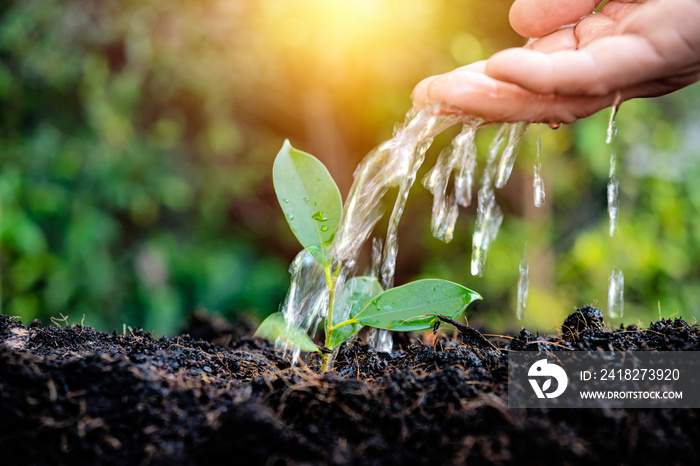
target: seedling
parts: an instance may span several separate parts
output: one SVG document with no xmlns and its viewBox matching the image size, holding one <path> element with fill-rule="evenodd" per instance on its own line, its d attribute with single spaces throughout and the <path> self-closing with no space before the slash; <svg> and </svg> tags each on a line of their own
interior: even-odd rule
<svg viewBox="0 0 700 466">
<path fill-rule="evenodd" d="M 342 199 L 338 188 L 327 169 L 320 161 L 310 154 L 295 149 L 286 140 L 275 160 L 273 168 L 273 182 L 280 205 L 293 232 L 301 244 L 315 259 L 324 271 L 329 297 L 328 306 L 324 326 L 325 340 L 324 347 L 317 346 L 309 335 L 297 328 L 289 328 L 281 312 L 270 315 L 258 328 L 256 335 L 272 341 L 279 339 L 297 346 L 303 351 L 315 351 L 322 354 L 322 370 L 328 370 L 329 351 L 357 333 L 364 326 L 397 331 L 414 331 L 432 329 L 440 317 L 455 319 L 476 299 L 482 299 L 479 294 L 460 285 L 446 280 L 430 279 L 420 280 L 384 291 L 375 277 L 361 276 L 352 278 L 336 293 L 338 277 L 343 265 L 333 260 L 332 245 L 342 217 Z M 334 308 L 344 308 L 348 319 L 341 321 L 334 317 Z"/>
</svg>

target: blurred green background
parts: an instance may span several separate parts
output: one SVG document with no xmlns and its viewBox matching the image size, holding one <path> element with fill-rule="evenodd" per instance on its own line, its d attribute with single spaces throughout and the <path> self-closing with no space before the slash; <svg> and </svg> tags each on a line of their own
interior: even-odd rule
<svg viewBox="0 0 700 466">
<path fill-rule="evenodd" d="M 374 146 L 391 136 L 391 129 L 410 107 L 410 91 L 420 79 L 486 57 L 500 49 L 524 43 L 506 23 L 510 1 L 442 0 L 282 0 L 253 2 L 240 0 L 18 0 L 0 4 L 0 227 L 2 312 L 25 320 L 65 316 L 108 332 L 125 324 L 172 335 L 196 309 L 209 310 L 233 320 L 248 316 L 257 320 L 276 310 L 288 287 L 287 266 L 299 249 L 276 204 L 270 177 L 273 159 L 285 137 L 301 149 L 316 155 L 328 166 L 345 196 L 356 164 Z M 625 317 L 610 323 L 646 323 L 660 315 L 697 316 L 700 297 L 700 157 L 699 89 L 697 85 L 668 97 L 624 103 L 618 117 L 618 135 L 612 147 L 605 145 L 608 111 L 555 131 L 534 125 L 526 135 L 513 178 L 497 196 L 506 215 L 483 279 L 469 276 L 474 206 L 461 213 L 454 241 L 446 246 L 429 235 L 430 196 L 418 183 L 413 189 L 400 233 L 397 285 L 424 275 L 452 279 L 481 292 L 486 297 L 469 312 L 470 322 L 503 332 L 526 327 L 544 331 L 557 325 L 577 306 L 594 303 L 606 310 L 608 276 L 615 265 L 625 273 Z M 622 197 L 619 233 L 609 238 L 605 195 L 611 149 L 618 153 Z M 531 286 L 525 320 L 515 320 L 516 284 L 525 243 L 530 264 Z M 535 209 L 532 200 L 532 172 L 536 143 L 541 137 L 546 206 Z M 449 132 L 436 140 L 425 165 L 430 168 L 439 149 L 449 142 Z M 478 135 L 482 152 L 494 134 L 491 127 Z"/>
</svg>

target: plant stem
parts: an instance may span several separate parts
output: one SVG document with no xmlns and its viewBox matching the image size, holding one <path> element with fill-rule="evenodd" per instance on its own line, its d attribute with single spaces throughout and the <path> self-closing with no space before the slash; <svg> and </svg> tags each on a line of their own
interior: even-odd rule
<svg viewBox="0 0 700 466">
<path fill-rule="evenodd" d="M 341 268 L 339 265 L 333 274 L 331 274 L 331 266 L 324 267 L 325 275 L 329 292 L 329 302 L 325 330 L 325 346 L 328 347 L 331 342 L 332 331 L 334 330 L 333 321 L 333 312 L 334 302 L 337 280 Z M 331 354 L 323 354 L 322 358 L 321 371 L 326 372 L 329 368 L 329 362 Z"/>
</svg>

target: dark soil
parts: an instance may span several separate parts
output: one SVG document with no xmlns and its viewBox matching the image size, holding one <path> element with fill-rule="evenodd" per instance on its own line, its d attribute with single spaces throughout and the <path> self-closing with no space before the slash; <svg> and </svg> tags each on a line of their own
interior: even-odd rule
<svg viewBox="0 0 700 466">
<path fill-rule="evenodd" d="M 642 330 L 634 326 L 609 331 L 597 309 L 585 307 L 568 317 L 559 336 L 538 337 L 525 330 L 515 337 L 483 337 L 472 329 L 463 339 L 441 337 L 434 347 L 405 342 L 393 354 L 377 353 L 356 342 L 339 355 L 332 373 L 319 374 L 316 360 L 292 368 L 288 359 L 264 342 L 251 338 L 252 330 L 246 326 L 230 327 L 203 319 L 192 323 L 189 336 L 155 339 L 139 330 L 108 335 L 83 326 L 25 326 L 7 316 L 0 316 L 0 464 L 187 464 L 290 464 L 371 465 L 408 464 L 696 464 L 700 454 L 700 421 L 697 410 L 643 409 L 618 410 L 604 409 L 507 409 L 507 353 L 509 349 L 547 352 L 577 350 L 695 351 L 700 349 L 700 330 L 682 320 L 661 320 Z"/>
</svg>

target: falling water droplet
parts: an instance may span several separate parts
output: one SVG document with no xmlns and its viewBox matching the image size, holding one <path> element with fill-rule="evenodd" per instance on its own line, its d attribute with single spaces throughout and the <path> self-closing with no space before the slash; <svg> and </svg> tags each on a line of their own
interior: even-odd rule
<svg viewBox="0 0 700 466">
<path fill-rule="evenodd" d="M 541 139 L 538 139 L 537 143 L 536 162 L 535 160 L 534 171 L 533 183 L 534 193 L 534 204 L 537 208 L 544 206 L 545 196 L 545 189 L 544 182 L 541 175 L 541 166 L 540 157 L 541 153 L 542 143 Z"/>
<path fill-rule="evenodd" d="M 619 181 L 615 176 L 611 176 L 607 188 L 608 211 L 609 217 L 609 234 L 612 238 L 618 227 L 619 213 Z"/>
<path fill-rule="evenodd" d="M 331 217 L 329 216 L 325 213 L 321 211 L 315 212 L 312 216 L 313 219 L 320 222 L 324 222 L 330 220 Z"/>
<path fill-rule="evenodd" d="M 619 318 L 623 316 L 624 308 L 624 277 L 622 271 L 614 266 L 609 277 L 608 286 L 608 315 L 612 318 Z"/>
<path fill-rule="evenodd" d="M 511 174 L 518 152 L 519 143 L 528 126 L 527 123 L 521 122 L 520 123 L 506 124 L 509 133 L 508 140 L 503 150 L 497 171 L 495 186 L 498 188 L 504 187 Z"/>
<path fill-rule="evenodd" d="M 293 221 L 294 220 L 294 216 L 291 214 L 287 214 L 287 217 L 289 221 Z"/>
<path fill-rule="evenodd" d="M 529 263 L 527 257 L 526 248 L 524 251 L 523 258 L 519 265 L 519 275 L 517 287 L 517 301 L 516 316 L 518 320 L 522 320 L 525 314 L 529 289 Z"/>
<path fill-rule="evenodd" d="M 287 198 L 284 198 L 283 201 L 286 205 L 287 204 L 291 201 Z"/>
<path fill-rule="evenodd" d="M 321 228 L 321 230 L 325 232 L 328 231 L 329 227 L 327 225 L 323 225 Z"/>
<path fill-rule="evenodd" d="M 612 238 L 617 229 L 619 212 L 619 182 L 616 176 L 616 171 L 617 157 L 615 151 L 611 152 L 609 168 L 609 181 L 607 187 L 608 215 L 609 213 L 609 233 Z"/>
<path fill-rule="evenodd" d="M 621 97 L 618 92 L 614 104 L 612 105 L 608 125 L 606 136 L 606 144 L 610 145 L 616 135 L 617 131 L 615 119 L 620 107 L 621 101 Z"/>
</svg>

